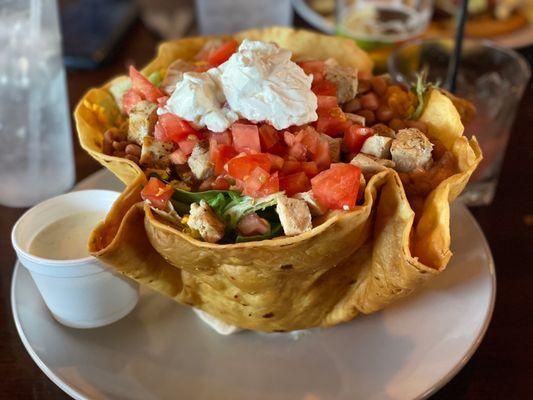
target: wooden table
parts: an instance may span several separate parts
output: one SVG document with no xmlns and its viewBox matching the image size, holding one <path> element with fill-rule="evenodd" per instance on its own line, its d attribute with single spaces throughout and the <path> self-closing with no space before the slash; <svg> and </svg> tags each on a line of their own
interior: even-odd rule
<svg viewBox="0 0 533 400">
<path fill-rule="evenodd" d="M 531 398 L 531 383 L 533 376 L 533 258 L 533 130 L 533 88 L 530 84 L 522 102 L 509 144 L 495 200 L 490 206 L 473 209 L 473 213 L 483 229 L 491 246 L 497 268 L 498 290 L 494 315 L 486 336 L 474 356 L 457 376 L 434 396 L 435 399 L 518 399 Z M 13 225 L 24 210 L 0 207 L 0 399 L 66 399 L 70 398 L 51 382 L 32 361 L 19 339 L 11 316 L 10 291 L 11 275 L 16 258 L 10 244 L 10 232 Z M 87 88 L 100 85 L 113 76 L 124 73 L 127 64 L 132 63 L 140 67 L 153 57 L 158 39 L 139 22 L 130 33 L 113 60 L 106 66 L 96 71 L 72 71 L 67 74 L 71 109 Z M 75 140 L 75 148 L 77 179 L 81 180 L 101 167 L 81 149 Z"/>
</svg>

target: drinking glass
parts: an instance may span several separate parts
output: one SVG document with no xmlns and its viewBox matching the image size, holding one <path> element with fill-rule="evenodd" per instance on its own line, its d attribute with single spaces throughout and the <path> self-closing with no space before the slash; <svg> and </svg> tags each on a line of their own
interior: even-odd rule
<svg viewBox="0 0 533 400">
<path fill-rule="evenodd" d="M 342 34 L 356 39 L 361 46 L 368 49 L 374 48 L 380 44 L 396 44 L 420 35 L 427 27 L 433 11 L 433 0 L 337 0 L 336 16 L 338 32 Z"/>
<path fill-rule="evenodd" d="M 0 203 L 8 206 L 23 207 L 35 204 L 45 199 L 66 191 L 73 185 L 75 178 L 70 121 L 65 80 L 65 72 L 62 60 L 57 4 L 55 0 L 0 0 L 0 181 L 2 185 L 0 192 Z"/>
<path fill-rule="evenodd" d="M 462 198 L 469 205 L 483 205 L 490 204 L 494 196 L 500 170 L 510 132 L 520 100 L 531 75 L 531 70 L 526 60 L 513 50 L 501 47 L 491 42 L 482 40 L 465 40 L 456 83 L 457 87 L 456 94 L 473 102 L 476 107 L 476 117 L 464 128 L 467 136 L 475 135 L 483 152 L 483 159 L 472 177 Z M 448 63 L 453 49 L 453 41 L 449 39 L 421 40 L 406 44 L 395 51 L 389 59 L 389 72 L 394 80 L 403 83 L 411 83 L 415 81 L 417 72 L 427 69 L 429 82 L 445 82 Z"/>
<path fill-rule="evenodd" d="M 288 26 L 292 24 L 292 7 L 291 0 L 196 0 L 196 8 L 199 30 L 202 35 L 209 35 L 230 33 L 249 28 L 257 28 L 275 25 Z"/>
</svg>

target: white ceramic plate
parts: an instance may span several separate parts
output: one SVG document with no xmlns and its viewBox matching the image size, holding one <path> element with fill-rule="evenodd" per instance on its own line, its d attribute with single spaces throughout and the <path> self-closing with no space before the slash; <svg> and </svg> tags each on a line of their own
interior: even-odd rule
<svg viewBox="0 0 533 400">
<path fill-rule="evenodd" d="M 410 399 L 426 397 L 441 387 L 456 374 L 476 350 L 487 328 L 493 309 L 495 294 L 495 271 L 490 251 L 480 229 L 471 215 L 462 204 L 456 203 L 452 210 L 452 249 L 455 254 L 446 271 L 428 284 L 423 290 L 383 311 L 330 329 L 314 329 L 297 338 L 289 334 L 260 334 L 244 332 L 228 337 L 220 336 L 204 325 L 191 310 L 147 289 L 142 290 L 138 306 L 129 316 L 107 327 L 89 330 L 80 330 L 64 327 L 55 321 L 47 310 L 30 276 L 23 267 L 16 266 L 12 283 L 12 311 L 19 334 L 30 355 L 47 376 L 72 397 L 79 399 L 275 399 Z M 120 183 L 107 172 L 100 171 L 83 182 L 78 188 L 120 189 Z"/>
</svg>

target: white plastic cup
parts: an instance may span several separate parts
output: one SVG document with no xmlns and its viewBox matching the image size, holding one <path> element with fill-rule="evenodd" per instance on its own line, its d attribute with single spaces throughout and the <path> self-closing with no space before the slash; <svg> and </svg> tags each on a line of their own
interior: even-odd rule
<svg viewBox="0 0 533 400">
<path fill-rule="evenodd" d="M 139 296 L 139 288 L 137 283 L 111 270 L 92 256 L 70 260 L 52 260 L 32 255 L 28 250 L 33 239 L 40 230 L 59 219 L 82 212 L 108 211 L 120 193 L 104 190 L 86 190 L 73 192 L 58 196 L 43 202 L 28 210 L 15 224 L 12 231 L 12 243 L 20 262 L 29 271 L 47 306 L 56 320 L 64 325 L 75 328 L 93 328 L 108 325 L 126 316 L 136 306 Z"/>
</svg>

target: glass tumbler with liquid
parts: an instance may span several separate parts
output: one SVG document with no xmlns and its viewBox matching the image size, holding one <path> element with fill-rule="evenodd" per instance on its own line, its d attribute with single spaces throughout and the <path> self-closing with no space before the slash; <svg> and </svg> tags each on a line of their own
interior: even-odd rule
<svg viewBox="0 0 533 400">
<path fill-rule="evenodd" d="M 426 30 L 433 12 L 433 0 L 336 0 L 336 29 L 338 34 L 355 39 L 358 45 L 369 53 L 375 64 L 375 72 L 385 72 L 387 58 L 396 47 L 406 41 L 419 36 Z"/>
<path fill-rule="evenodd" d="M 56 0 L 0 0 L 0 180 L 3 188 L 0 192 L 0 204 L 16 207 L 26 207 L 68 190 L 73 185 L 75 178 L 70 121 L 64 69 L 61 51 L 61 38 Z"/>
</svg>

